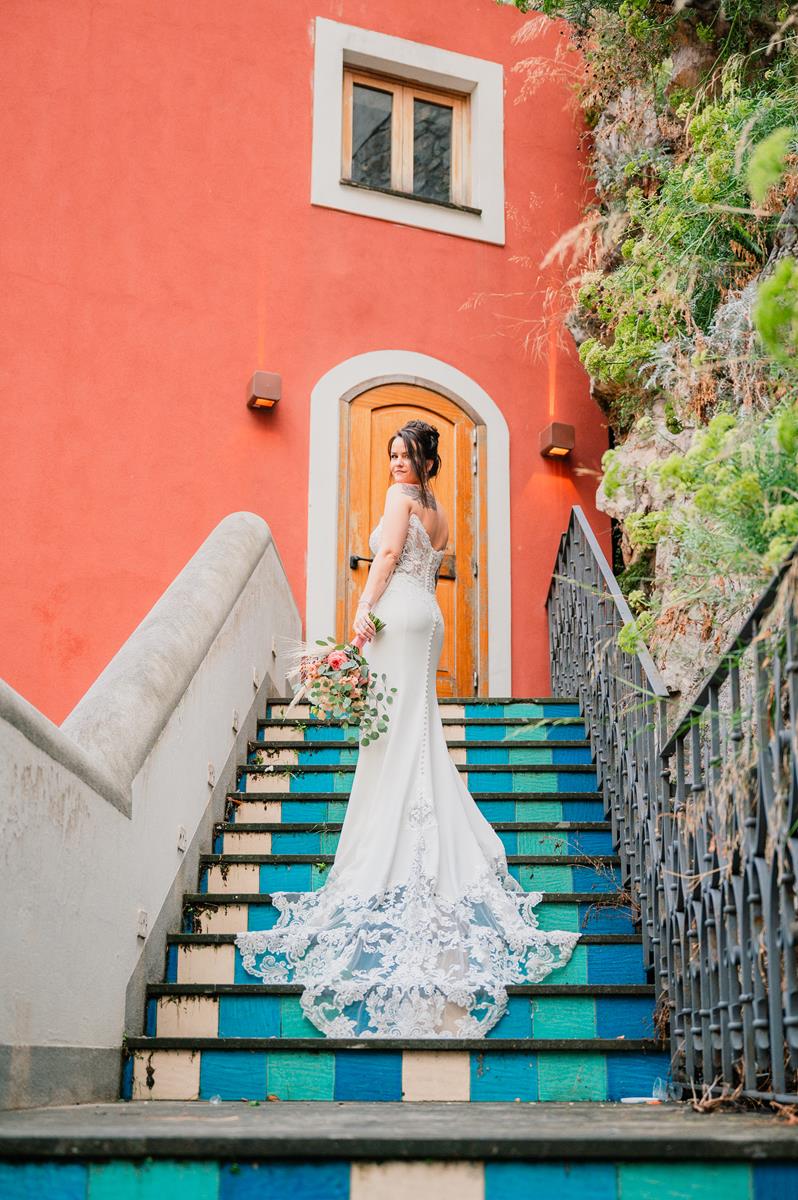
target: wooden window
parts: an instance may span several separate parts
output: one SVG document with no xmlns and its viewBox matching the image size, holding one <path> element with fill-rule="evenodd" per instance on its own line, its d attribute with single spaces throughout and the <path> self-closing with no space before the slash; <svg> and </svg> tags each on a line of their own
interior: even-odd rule
<svg viewBox="0 0 798 1200">
<path fill-rule="evenodd" d="M 470 132 L 468 95 L 436 90 L 385 76 L 348 69 L 344 71 L 342 182 L 438 203 L 468 206 L 470 199 Z"/>
</svg>

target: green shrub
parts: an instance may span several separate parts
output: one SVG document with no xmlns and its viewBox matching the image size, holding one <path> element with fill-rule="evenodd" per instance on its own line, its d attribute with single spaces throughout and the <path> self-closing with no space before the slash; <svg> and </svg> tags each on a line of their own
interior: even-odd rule
<svg viewBox="0 0 798 1200">
<path fill-rule="evenodd" d="M 757 331 L 769 353 L 778 361 L 790 366 L 798 366 L 798 262 L 788 255 L 779 261 L 773 274 L 760 284 L 754 311 L 754 321 Z"/>
<path fill-rule="evenodd" d="M 747 172 L 747 184 L 750 195 L 756 203 L 761 204 L 771 187 L 778 183 L 782 178 L 787 152 L 790 144 L 796 136 L 796 129 L 792 126 L 781 126 L 766 137 L 756 146 L 750 157 Z"/>
</svg>

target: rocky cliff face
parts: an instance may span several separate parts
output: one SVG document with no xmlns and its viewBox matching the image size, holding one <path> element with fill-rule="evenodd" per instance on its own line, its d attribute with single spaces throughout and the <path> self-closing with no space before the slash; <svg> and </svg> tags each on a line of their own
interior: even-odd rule
<svg viewBox="0 0 798 1200">
<path fill-rule="evenodd" d="M 620 523 L 620 561 L 615 564 L 639 626 L 670 686 L 687 696 L 698 683 L 778 560 L 798 537 L 798 174 L 798 10 L 763 0 L 752 14 L 745 0 L 668 5 L 639 0 L 583 5 L 550 1 L 533 7 L 571 18 L 573 35 L 583 52 L 586 72 L 579 91 L 591 132 L 596 205 L 585 219 L 594 241 L 570 280 L 574 304 L 567 322 L 613 434 L 614 446 L 606 458 L 597 504 Z"/>
</svg>

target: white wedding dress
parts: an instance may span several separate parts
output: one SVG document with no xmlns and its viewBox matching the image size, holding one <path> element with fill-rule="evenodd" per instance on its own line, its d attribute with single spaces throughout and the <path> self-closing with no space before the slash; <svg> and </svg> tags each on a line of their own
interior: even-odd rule
<svg viewBox="0 0 798 1200">
<path fill-rule="evenodd" d="M 400 560 L 374 610 L 386 626 L 364 650 L 372 670 L 397 689 L 386 734 L 361 749 L 335 860 L 322 889 L 311 893 L 273 893 L 280 916 L 273 929 L 235 935 L 246 971 L 268 982 L 302 983 L 301 1008 L 316 1028 L 333 1037 L 483 1037 L 507 1009 L 507 984 L 537 982 L 570 959 L 578 933 L 539 930 L 534 910 L 542 893 L 525 893 L 508 871 L 503 843 L 476 806 L 448 752 L 436 696 L 436 669 L 443 642 L 443 618 L 435 596 L 436 575 L 444 552 L 435 550 L 420 518 L 413 513 Z M 370 537 L 372 553 L 379 547 L 381 521 Z"/>
</svg>

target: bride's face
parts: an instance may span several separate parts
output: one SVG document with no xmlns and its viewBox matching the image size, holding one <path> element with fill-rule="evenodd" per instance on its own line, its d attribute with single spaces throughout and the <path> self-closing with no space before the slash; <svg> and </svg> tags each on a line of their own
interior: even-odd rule
<svg viewBox="0 0 798 1200">
<path fill-rule="evenodd" d="M 396 436 L 392 443 L 390 453 L 390 469 L 394 482 L 409 484 L 419 484 L 419 479 L 408 453 L 407 448 L 402 438 Z M 432 467 L 431 460 L 427 466 Z"/>
</svg>

